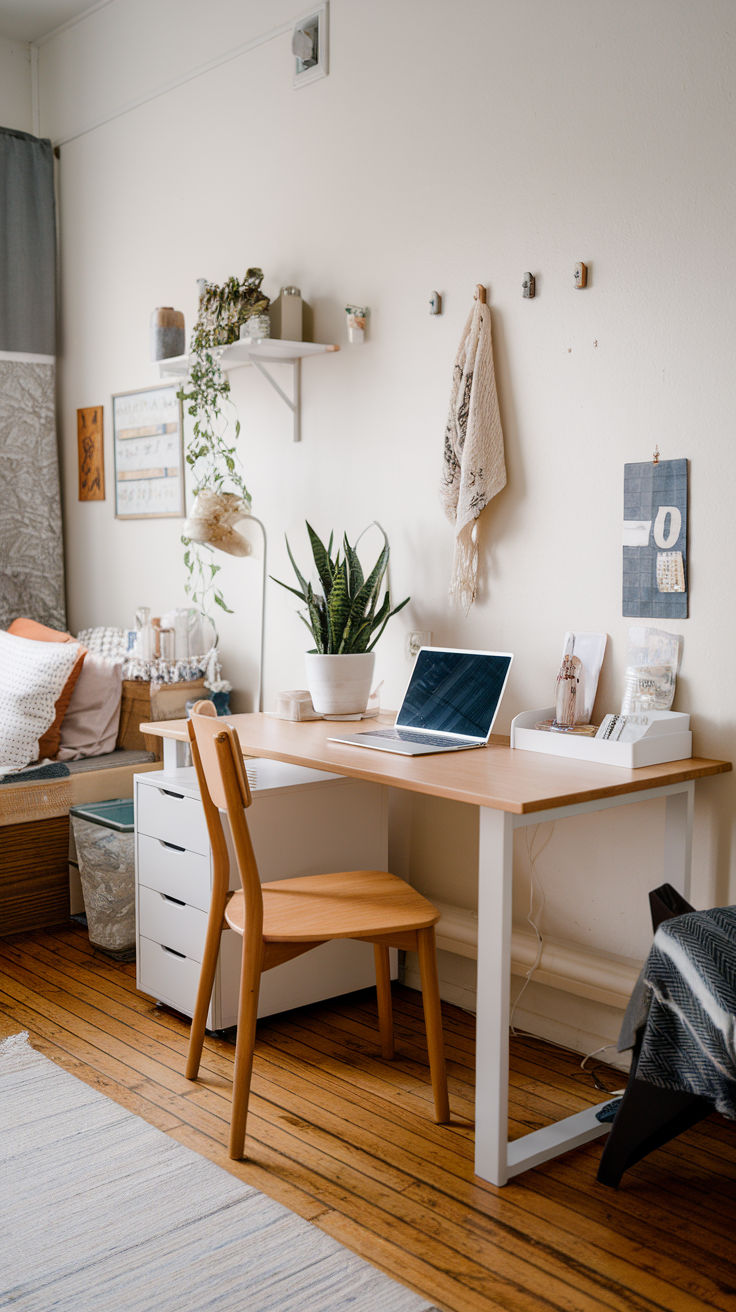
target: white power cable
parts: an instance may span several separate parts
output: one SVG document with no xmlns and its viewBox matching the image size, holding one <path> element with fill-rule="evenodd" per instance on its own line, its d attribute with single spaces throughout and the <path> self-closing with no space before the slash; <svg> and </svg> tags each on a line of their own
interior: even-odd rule
<svg viewBox="0 0 736 1312">
<path fill-rule="evenodd" d="M 513 1017 L 526 988 L 540 964 L 544 940 L 539 926 L 545 906 L 545 896 L 543 887 L 536 871 L 535 862 L 549 843 L 554 832 L 555 822 L 552 822 L 545 840 L 535 855 L 534 848 L 540 825 L 531 826 L 525 830 L 530 882 L 530 897 L 527 921 L 533 929 L 537 940 L 537 952 L 534 962 L 527 972 L 521 989 L 512 1007 L 509 1022 L 510 1033 L 516 1037 L 539 1037 L 514 1028 Z M 625 1092 L 624 1088 L 609 1091 L 601 1084 L 593 1069 L 590 1073 L 597 1089 L 611 1098 L 621 1096 Z M 580 1068 L 586 1071 L 586 1063 L 598 1054 L 616 1046 L 615 1044 L 607 1044 L 584 1056 L 580 1063 Z M 534 901 L 537 888 L 539 893 L 539 908 L 535 919 Z M 572 1052 L 562 1044 L 552 1043 L 553 1046 Z"/>
<path fill-rule="evenodd" d="M 611 1098 L 624 1095 L 625 1088 L 609 1090 L 602 1084 L 596 1075 L 594 1068 L 589 1072 L 593 1080 L 595 1086 L 600 1092 L 604 1092 Z M 585 1055 L 580 1063 L 580 1070 L 587 1070 L 586 1064 L 590 1059 L 617 1046 L 613 1043 L 602 1046 Z"/>
<path fill-rule="evenodd" d="M 544 910 L 545 900 L 544 890 L 536 874 L 533 850 L 540 826 L 538 824 L 531 827 L 532 831 L 531 838 L 529 828 L 525 830 L 530 881 L 530 899 L 527 921 L 534 930 L 537 940 L 537 952 L 535 960 L 527 973 L 521 989 L 513 1005 L 509 1020 L 509 1029 L 515 1037 L 517 1033 L 513 1024 L 513 1017 L 523 994 L 539 965 L 543 947 L 543 936 L 535 918 L 534 904 L 535 892 L 535 884 L 539 887 L 540 901 L 537 919 L 540 921 Z M 545 841 L 537 853 L 537 858 L 550 842 L 556 822 L 552 822 Z"/>
</svg>

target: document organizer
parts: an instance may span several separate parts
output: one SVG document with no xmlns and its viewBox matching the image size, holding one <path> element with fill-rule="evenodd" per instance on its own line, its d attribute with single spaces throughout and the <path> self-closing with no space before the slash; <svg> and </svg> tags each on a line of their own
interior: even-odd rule
<svg viewBox="0 0 736 1312">
<path fill-rule="evenodd" d="M 556 709 L 552 707 L 519 713 L 512 721 L 510 744 L 513 748 L 632 769 L 692 757 L 692 734 L 689 727 L 690 715 L 666 711 L 652 712 L 654 722 L 644 737 L 633 743 L 622 743 L 560 732 L 537 730 L 535 724 L 554 717 Z"/>
</svg>

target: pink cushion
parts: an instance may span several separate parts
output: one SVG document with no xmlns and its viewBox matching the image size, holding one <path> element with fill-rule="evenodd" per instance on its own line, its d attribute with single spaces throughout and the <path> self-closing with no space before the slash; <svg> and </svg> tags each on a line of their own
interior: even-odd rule
<svg viewBox="0 0 736 1312">
<path fill-rule="evenodd" d="M 105 754 L 115 749 L 120 715 L 122 688 L 122 662 L 88 652 L 61 727 L 61 743 L 57 758 L 61 762 Z"/>
</svg>

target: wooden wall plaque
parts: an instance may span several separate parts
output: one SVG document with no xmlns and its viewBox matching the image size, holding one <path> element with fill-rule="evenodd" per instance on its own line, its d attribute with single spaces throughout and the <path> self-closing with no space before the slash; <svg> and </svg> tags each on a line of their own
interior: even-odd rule
<svg viewBox="0 0 736 1312">
<path fill-rule="evenodd" d="M 77 409 L 79 478 L 79 501 L 105 500 L 104 474 L 103 405 Z"/>
</svg>

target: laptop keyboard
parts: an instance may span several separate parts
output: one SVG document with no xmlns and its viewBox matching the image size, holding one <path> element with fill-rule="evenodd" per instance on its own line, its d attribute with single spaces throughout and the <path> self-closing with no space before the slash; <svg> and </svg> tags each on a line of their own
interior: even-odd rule
<svg viewBox="0 0 736 1312">
<path fill-rule="evenodd" d="M 441 734 L 419 733 L 404 729 L 388 729 L 380 731 L 375 731 L 361 734 L 365 737 L 375 736 L 384 739 L 390 739 L 430 746 L 448 747 L 456 745 L 460 746 L 464 744 L 476 745 L 476 740 L 468 738 L 451 738 L 447 735 Z"/>
</svg>

